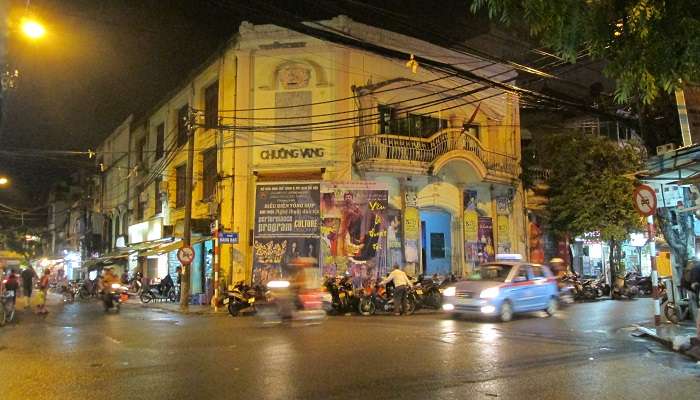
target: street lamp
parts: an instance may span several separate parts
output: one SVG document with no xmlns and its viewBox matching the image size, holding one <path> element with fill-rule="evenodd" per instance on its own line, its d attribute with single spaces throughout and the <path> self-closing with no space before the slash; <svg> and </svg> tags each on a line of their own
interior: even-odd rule
<svg viewBox="0 0 700 400">
<path fill-rule="evenodd" d="M 36 40 L 41 38 L 46 34 L 46 30 L 42 24 L 35 20 L 27 18 L 24 18 L 21 23 L 21 29 L 25 36 L 33 40 Z"/>
<path fill-rule="evenodd" d="M 5 186 L 9 184 L 9 179 L 5 177 L 0 177 L 0 187 Z"/>
</svg>

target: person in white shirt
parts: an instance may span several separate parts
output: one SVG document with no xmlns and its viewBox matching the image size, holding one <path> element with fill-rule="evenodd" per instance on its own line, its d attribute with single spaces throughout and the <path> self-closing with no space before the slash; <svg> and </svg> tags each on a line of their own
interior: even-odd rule
<svg viewBox="0 0 700 400">
<path fill-rule="evenodd" d="M 406 312 L 407 308 L 406 300 L 407 298 L 407 289 L 412 286 L 412 285 L 406 273 L 401 270 L 397 264 L 394 264 L 392 272 L 379 285 L 385 285 L 390 282 L 393 282 L 395 287 L 393 295 L 394 301 L 394 315 L 398 316 Z"/>
</svg>

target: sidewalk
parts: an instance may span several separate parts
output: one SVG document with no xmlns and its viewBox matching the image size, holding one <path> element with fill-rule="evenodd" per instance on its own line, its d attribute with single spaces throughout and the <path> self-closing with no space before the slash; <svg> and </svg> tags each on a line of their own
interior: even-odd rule
<svg viewBox="0 0 700 400">
<path fill-rule="evenodd" d="M 166 311 L 184 314 L 207 315 L 228 315 L 227 307 L 219 307 L 218 311 L 216 311 L 209 305 L 189 305 L 187 312 L 182 310 L 181 311 L 179 303 L 173 303 L 166 301 L 151 302 L 149 303 L 143 303 L 137 298 L 130 297 L 130 298 L 124 305 L 137 307 L 138 306 L 145 308 L 158 309 Z"/>
<path fill-rule="evenodd" d="M 638 326 L 637 330 L 641 336 L 646 336 L 670 348 L 675 351 L 690 357 L 700 362 L 700 344 L 696 339 L 696 331 L 695 324 L 691 321 L 685 321 L 679 324 L 674 324 L 662 322 L 659 327 L 655 327 L 652 322 Z"/>
</svg>

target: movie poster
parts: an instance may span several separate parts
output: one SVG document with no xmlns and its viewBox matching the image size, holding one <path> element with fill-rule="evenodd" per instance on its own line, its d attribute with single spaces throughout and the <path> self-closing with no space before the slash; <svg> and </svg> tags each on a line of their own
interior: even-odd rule
<svg viewBox="0 0 700 400">
<path fill-rule="evenodd" d="M 277 279 L 290 279 L 299 268 L 319 268 L 319 224 L 320 212 L 319 208 L 320 196 L 318 183 L 276 183 L 274 184 L 259 184 L 256 188 L 256 201 L 253 252 L 254 256 L 253 271 L 253 283 L 263 283 Z"/>
<path fill-rule="evenodd" d="M 384 275 L 387 271 L 387 244 L 388 228 L 398 222 L 395 218 L 393 222 L 389 222 L 388 205 L 388 191 L 386 186 L 376 182 L 351 182 L 347 183 L 321 183 L 321 237 L 323 276 L 334 276 L 348 272 L 354 277 L 353 282 L 356 286 L 361 286 L 365 280 Z M 399 235 L 400 230 L 397 224 L 394 233 Z"/>
<path fill-rule="evenodd" d="M 394 265 L 404 266 L 404 261 L 402 245 L 403 242 L 402 237 L 402 226 L 401 228 L 402 220 L 401 211 L 394 209 L 387 209 L 387 266 L 391 268 Z"/>
</svg>

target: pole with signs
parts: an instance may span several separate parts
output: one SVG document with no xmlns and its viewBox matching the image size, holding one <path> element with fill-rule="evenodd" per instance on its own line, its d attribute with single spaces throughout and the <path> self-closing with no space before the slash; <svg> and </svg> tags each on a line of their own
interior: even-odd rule
<svg viewBox="0 0 700 400">
<path fill-rule="evenodd" d="M 660 324 L 660 303 L 658 285 L 658 273 L 656 260 L 655 235 L 654 214 L 656 213 L 657 203 L 656 195 L 654 189 L 647 185 L 640 185 L 635 190 L 633 195 L 634 205 L 636 209 L 642 216 L 647 217 L 647 228 L 649 244 L 650 248 L 651 268 L 652 292 L 654 308 L 654 323 L 657 328 Z"/>
</svg>

